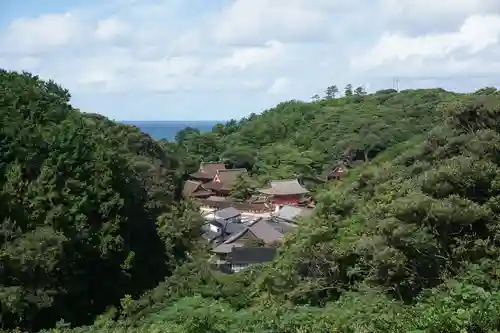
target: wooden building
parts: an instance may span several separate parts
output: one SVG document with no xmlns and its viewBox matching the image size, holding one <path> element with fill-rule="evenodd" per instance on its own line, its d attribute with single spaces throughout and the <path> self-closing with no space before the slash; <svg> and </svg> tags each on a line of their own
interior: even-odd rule
<svg viewBox="0 0 500 333">
<path fill-rule="evenodd" d="M 246 225 L 242 224 L 233 224 L 244 228 L 236 230 L 221 242 L 215 243 L 212 252 L 214 256 L 216 268 L 220 269 L 229 273 L 236 272 L 247 267 L 252 264 L 271 261 L 274 257 L 276 250 L 276 245 L 282 242 L 284 235 L 294 230 L 296 226 L 289 223 L 260 218 Z M 261 243 L 261 246 L 255 246 L 256 243 Z"/>
<path fill-rule="evenodd" d="M 279 225 L 265 219 L 259 219 L 252 222 L 243 229 L 237 233 L 233 234 L 211 250 L 217 256 L 219 260 L 225 260 L 227 256 L 232 250 L 234 248 L 246 247 L 246 244 L 252 241 L 261 241 L 262 243 L 267 245 L 274 244 L 281 241 L 284 235 L 284 234 L 277 226 Z"/>
<path fill-rule="evenodd" d="M 213 192 L 215 196 L 228 196 L 232 188 L 236 181 L 238 176 L 248 173 L 246 169 L 242 168 L 243 169 L 221 169 L 216 172 L 212 180 L 204 184 L 204 188 Z"/>
<path fill-rule="evenodd" d="M 200 165 L 199 169 L 197 172 L 190 174 L 190 178 L 194 180 L 196 180 L 203 183 L 209 182 L 213 180 L 219 170 L 226 170 L 225 164 L 221 162 L 201 162 Z"/>
<path fill-rule="evenodd" d="M 202 162 L 197 172 L 190 174 L 191 179 L 186 181 L 182 193 L 185 198 L 204 199 L 211 197 L 225 197 L 229 195 L 232 187 L 237 179 L 238 176 L 247 173 L 247 169 L 227 169 L 223 163 L 217 162 L 206 163 Z"/>
<path fill-rule="evenodd" d="M 288 205 L 297 206 L 304 202 L 305 196 L 309 191 L 299 183 L 297 179 L 293 179 L 289 180 L 277 180 L 271 181 L 268 188 L 264 188 L 259 190 L 259 192 L 266 195 L 268 199 L 272 206 L 274 212 L 278 212 L 283 206 Z"/>
<path fill-rule="evenodd" d="M 182 194 L 184 198 L 193 198 L 202 199 L 209 198 L 213 193 L 212 191 L 205 188 L 203 183 L 199 181 L 191 180 L 187 180 L 184 184 Z"/>
</svg>

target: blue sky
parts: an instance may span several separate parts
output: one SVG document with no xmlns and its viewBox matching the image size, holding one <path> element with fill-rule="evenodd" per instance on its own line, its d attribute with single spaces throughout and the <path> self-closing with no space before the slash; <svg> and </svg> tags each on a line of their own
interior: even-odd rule
<svg viewBox="0 0 500 333">
<path fill-rule="evenodd" d="M 500 86 L 500 1 L 496 0 L 243 0 L 124 0 L 22 1 L 4 0 L 0 14 L 0 67 L 13 70 L 25 70 L 56 81 L 71 91 L 73 105 L 87 112 L 97 112 L 116 120 L 221 120 L 243 117 L 252 112 L 257 113 L 284 100 L 297 99 L 307 100 L 316 93 L 321 95 L 325 87 L 332 84 L 342 87 L 349 83 L 363 86 L 369 91 L 392 87 L 393 77 L 399 77 L 400 89 L 440 86 L 450 90 L 469 91 L 485 86 Z"/>
</svg>

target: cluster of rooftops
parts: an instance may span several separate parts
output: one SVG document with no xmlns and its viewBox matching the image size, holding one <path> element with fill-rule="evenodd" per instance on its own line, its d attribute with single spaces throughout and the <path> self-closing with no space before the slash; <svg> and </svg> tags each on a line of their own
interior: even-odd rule
<svg viewBox="0 0 500 333">
<path fill-rule="evenodd" d="M 281 242 L 285 234 L 295 229 L 297 225 L 296 220 L 301 217 L 310 214 L 313 203 L 307 196 L 310 192 L 296 179 L 271 180 L 266 187 L 258 190 L 259 195 L 254 196 L 245 202 L 238 202 L 230 199 L 229 194 L 239 176 L 247 174 L 247 170 L 242 168 L 232 169 L 227 169 L 224 163 L 216 162 L 209 163 L 201 163 L 198 171 L 190 175 L 190 179 L 185 182 L 183 190 L 183 196 L 196 202 L 202 207 L 214 210 L 213 216 L 204 226 L 202 235 L 210 245 L 218 268 L 230 272 L 235 272 L 253 263 L 271 261 L 276 253 L 276 245 Z M 332 170 L 331 177 L 337 178 L 347 170 L 338 167 Z M 254 218 L 245 218 L 243 212 L 253 213 Z"/>
<path fill-rule="evenodd" d="M 198 171 L 190 175 L 190 180 L 186 181 L 183 192 L 184 197 L 201 198 L 209 198 L 215 196 L 221 196 L 228 195 L 231 189 L 238 177 L 248 173 L 246 169 L 242 168 L 232 169 L 226 169 L 225 163 L 204 163 L 202 162 Z M 299 183 L 297 179 L 288 179 L 284 180 L 274 180 L 270 182 L 268 188 L 258 189 L 262 195 L 273 196 L 300 195 L 309 193 L 309 191 Z"/>
<path fill-rule="evenodd" d="M 240 211 L 232 207 L 226 208 L 221 210 L 215 211 L 213 219 L 204 224 L 202 237 L 210 244 L 217 268 L 231 272 L 237 271 L 249 265 L 273 260 L 276 253 L 276 247 L 283 239 L 284 235 L 293 230 L 297 227 L 297 220 L 310 214 L 313 210 L 291 206 L 283 206 L 279 212 L 269 217 L 258 217 L 251 219 L 245 219 Z"/>
</svg>

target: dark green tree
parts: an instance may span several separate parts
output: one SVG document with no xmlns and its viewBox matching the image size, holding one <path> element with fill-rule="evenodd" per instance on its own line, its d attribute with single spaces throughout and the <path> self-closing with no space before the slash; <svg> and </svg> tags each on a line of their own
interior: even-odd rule
<svg viewBox="0 0 500 333">
<path fill-rule="evenodd" d="M 52 332 L 188 332 L 192 333 L 323 332 L 499 332 L 500 294 L 500 167 L 500 96 L 489 87 L 471 94 L 460 94 L 437 89 L 395 91 L 390 89 L 372 94 L 307 103 L 298 101 L 282 102 L 272 109 L 215 127 L 213 132 L 188 135 L 182 143 L 156 144 L 136 129 L 112 123 L 97 115 L 84 115 L 64 107 L 69 93 L 21 83 L 28 77 L 15 75 L 16 84 L 1 85 L 0 106 L 4 122 L 0 134 L 1 215 L 0 244 L 0 301 L 3 325 L 7 328 L 63 318 Z M 289 178 L 310 179 L 347 159 L 349 168 L 342 180 L 317 186 L 312 193 L 316 208 L 295 227 L 273 217 L 267 222 L 275 230 L 293 229 L 273 245 L 280 248 L 273 262 L 252 265 L 240 273 L 227 275 L 213 269 L 212 243 L 191 241 L 202 221 L 191 204 L 178 204 L 170 193 L 179 171 L 185 178 L 192 161 L 225 154 L 234 166 L 249 156 L 254 158 L 249 180 L 262 187 L 268 180 Z M 79 325 L 82 317 L 102 306 L 95 303 L 111 305 L 91 326 L 69 329 L 69 321 Z M 158 266 L 167 273 L 165 280 L 139 297 L 143 289 L 158 273 Z M 241 185 L 237 197 L 246 198 L 249 184 Z"/>
<path fill-rule="evenodd" d="M 1 70 L 0 75 L 1 100 L 0 105 L 0 245 L 0 312 L 2 328 L 20 327 L 33 330 L 52 325 L 61 318 L 76 325 L 89 322 L 109 306 L 115 304 L 126 294 L 137 296 L 169 275 L 173 262 L 183 258 L 182 248 L 173 250 L 166 247 L 155 226 L 158 217 L 175 207 L 176 161 L 148 136 L 135 128 L 114 123 L 101 116 L 82 114 L 69 105 L 69 92 L 52 82 L 45 82 L 27 73 L 20 74 Z"/>
<path fill-rule="evenodd" d="M 332 85 L 332 86 L 327 87 L 325 91 L 325 99 L 330 100 L 336 98 L 337 94 L 339 93 L 339 89 L 338 88 L 336 85 Z"/>
<path fill-rule="evenodd" d="M 182 130 L 178 132 L 175 136 L 175 142 L 176 142 L 181 145 L 185 142 L 188 137 L 193 136 L 199 135 L 200 133 L 199 129 L 191 127 L 187 127 Z"/>
<path fill-rule="evenodd" d="M 231 197 L 236 200 L 243 202 L 249 199 L 257 190 L 257 184 L 246 174 L 241 174 L 237 176 L 236 181 L 233 186 L 230 192 Z"/>
<path fill-rule="evenodd" d="M 365 90 L 362 86 L 358 86 L 354 91 L 354 95 L 359 96 L 365 96 L 367 94 Z"/>
<path fill-rule="evenodd" d="M 347 84 L 344 90 L 344 96 L 348 97 L 353 95 L 353 88 L 352 84 Z"/>
</svg>

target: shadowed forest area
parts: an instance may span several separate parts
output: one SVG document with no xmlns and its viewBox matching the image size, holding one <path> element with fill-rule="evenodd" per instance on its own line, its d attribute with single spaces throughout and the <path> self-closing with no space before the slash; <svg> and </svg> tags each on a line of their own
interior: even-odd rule
<svg viewBox="0 0 500 333">
<path fill-rule="evenodd" d="M 324 98 L 316 97 L 313 102 L 287 101 L 261 113 L 215 126 L 211 132 L 202 134 L 190 127 L 178 133 L 175 142 L 155 141 L 135 127 L 114 123 L 101 116 L 83 113 L 71 106 L 69 92 L 55 83 L 26 73 L 0 71 L 0 323 L 4 331 L 85 333 L 100 332 L 247 333 L 255 332 L 300 333 L 425 332 L 431 333 L 500 332 L 500 93 L 494 88 L 485 88 L 467 95 L 436 89 L 399 91 L 383 90 L 370 95 L 357 88 L 339 98 L 330 86 Z M 199 238 L 202 218 L 193 204 L 181 199 L 182 182 L 204 161 L 224 161 L 228 166 L 248 168 L 249 174 L 233 190 L 233 197 L 241 197 L 272 179 L 320 177 L 340 162 L 350 167 L 347 176 L 338 181 L 310 184 L 316 204 L 315 211 L 284 239 L 275 261 L 254 266 L 229 276 L 210 270 L 204 244 Z"/>
</svg>

